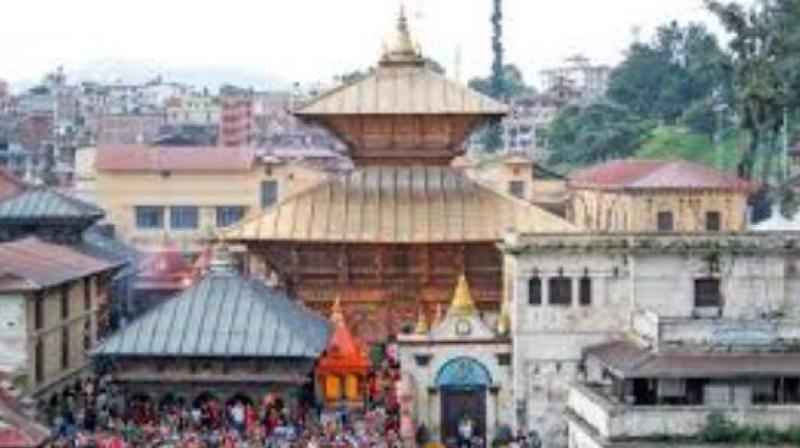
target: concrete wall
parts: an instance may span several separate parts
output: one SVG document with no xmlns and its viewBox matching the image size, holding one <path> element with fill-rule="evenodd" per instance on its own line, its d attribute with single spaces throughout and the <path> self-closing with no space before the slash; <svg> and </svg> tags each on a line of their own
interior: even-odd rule
<svg viewBox="0 0 800 448">
<path fill-rule="evenodd" d="M 28 329 L 25 311 L 25 299 L 23 295 L 14 293 L 0 295 L 0 354 L 0 371 L 10 373 L 25 368 L 28 362 L 28 356 L 26 342 Z"/>
<path fill-rule="evenodd" d="M 800 423 L 800 405 L 757 405 L 728 407 L 694 406 L 632 406 L 612 403 L 596 393 L 586 388 L 578 386 L 571 389 L 568 404 L 569 410 L 597 431 L 602 438 L 616 440 L 662 436 L 666 434 L 674 436 L 693 436 L 699 433 L 706 424 L 709 414 L 714 411 L 719 411 L 739 425 L 750 425 L 760 427 L 771 426 L 779 430 L 785 430 Z"/>
<path fill-rule="evenodd" d="M 797 265 L 800 254 L 761 249 L 736 253 L 720 248 L 718 268 L 710 272 L 709 251 L 701 247 L 665 250 L 661 243 L 654 243 L 651 249 L 610 249 L 598 236 L 595 243 L 583 248 L 570 247 L 569 237 L 554 246 L 538 245 L 506 256 L 508 292 L 513 308 L 512 328 L 515 402 L 520 411 L 516 422 L 519 428 L 537 431 L 551 446 L 567 446 L 564 410 L 570 382 L 585 375 L 581 354 L 586 347 L 632 334 L 634 317 L 648 311 L 655 317 L 650 320 L 637 320 L 637 329 L 641 332 L 655 332 L 660 318 L 669 318 L 681 323 L 668 329 L 668 338 L 693 340 L 701 344 L 715 330 L 742 319 L 770 324 L 780 336 L 795 338 L 800 328 L 792 324 L 800 320 L 800 297 L 797 293 L 800 283 Z M 700 318 L 694 304 L 694 279 L 710 275 L 719 278 L 724 299 L 721 316 Z M 552 305 L 548 303 L 548 278 L 556 276 L 572 277 L 573 301 L 571 306 Z M 578 303 L 578 278 L 588 274 L 592 283 L 592 303 L 585 307 Z M 542 280 L 542 305 L 528 304 L 528 279 L 535 274 Z M 680 242 L 681 236 L 668 237 Z"/>
</svg>

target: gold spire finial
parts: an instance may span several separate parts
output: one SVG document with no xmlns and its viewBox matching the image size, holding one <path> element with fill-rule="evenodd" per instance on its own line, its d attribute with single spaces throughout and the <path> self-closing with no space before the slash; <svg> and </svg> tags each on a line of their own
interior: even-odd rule
<svg viewBox="0 0 800 448">
<path fill-rule="evenodd" d="M 459 278 L 454 293 L 449 312 L 464 315 L 469 315 L 477 312 L 477 309 L 471 295 L 468 283 L 465 276 L 462 274 Z"/>
<path fill-rule="evenodd" d="M 510 304 L 508 298 L 505 298 L 502 303 L 500 315 L 498 320 L 497 329 L 498 334 L 503 336 L 508 334 L 510 330 L 511 324 L 511 319 Z"/>
<path fill-rule="evenodd" d="M 384 52 L 380 62 L 381 66 L 402 65 L 423 65 L 424 61 L 420 55 L 421 53 L 415 45 L 411 36 L 404 4 L 401 2 L 397 25 L 395 35 Z"/>
<path fill-rule="evenodd" d="M 418 314 L 418 318 L 415 329 L 415 334 L 420 335 L 425 335 L 428 331 L 428 327 L 426 318 L 425 313 L 423 308 L 421 308 Z"/>
<path fill-rule="evenodd" d="M 331 310 L 331 314 L 330 321 L 336 325 L 343 324 L 344 322 L 344 316 L 342 307 L 341 302 L 341 296 L 337 295 Z"/>
</svg>

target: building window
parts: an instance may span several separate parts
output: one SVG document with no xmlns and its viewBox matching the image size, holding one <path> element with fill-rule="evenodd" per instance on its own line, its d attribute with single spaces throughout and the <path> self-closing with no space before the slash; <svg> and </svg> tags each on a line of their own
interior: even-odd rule
<svg viewBox="0 0 800 448">
<path fill-rule="evenodd" d="M 541 279 L 537 276 L 530 278 L 528 282 L 528 299 L 529 305 L 541 305 L 542 301 L 542 284 Z"/>
<path fill-rule="evenodd" d="M 517 180 L 508 182 L 509 194 L 520 199 L 524 198 L 525 185 L 525 181 L 515 181 Z"/>
<path fill-rule="evenodd" d="M 43 342 L 41 338 L 36 340 L 35 349 L 35 366 L 34 370 L 35 380 L 37 384 L 41 384 L 44 379 L 44 353 Z"/>
<path fill-rule="evenodd" d="M 88 312 L 91 308 L 92 286 L 92 280 L 90 277 L 86 277 L 83 281 L 84 310 Z"/>
<path fill-rule="evenodd" d="M 572 303 L 572 285 L 571 278 L 567 277 L 555 277 L 549 279 L 548 288 L 549 286 L 549 302 L 551 305 L 570 306 Z"/>
<path fill-rule="evenodd" d="M 36 330 L 41 330 L 44 326 L 44 298 L 42 292 L 35 292 L 34 299 L 34 326 Z"/>
<path fill-rule="evenodd" d="M 193 206 L 174 206 L 170 208 L 170 229 L 195 229 L 199 228 L 199 211 L 197 207 Z"/>
<path fill-rule="evenodd" d="M 670 232 L 674 230 L 673 215 L 671 211 L 660 211 L 657 215 L 657 227 L 658 231 L 665 232 Z"/>
<path fill-rule="evenodd" d="M 266 208 L 271 206 L 277 203 L 278 199 L 278 181 L 271 180 L 262 182 L 261 187 L 261 204 L 262 208 Z"/>
<path fill-rule="evenodd" d="M 695 307 L 699 308 L 704 307 L 716 307 L 718 308 L 722 306 L 722 298 L 719 279 L 711 278 L 704 278 L 700 279 L 695 279 L 694 296 Z"/>
<path fill-rule="evenodd" d="M 60 295 L 61 315 L 62 319 L 67 319 L 70 314 L 69 304 L 70 305 L 69 295 L 70 291 L 70 286 L 67 282 L 67 284 L 61 285 L 60 291 Z"/>
<path fill-rule="evenodd" d="M 242 220 L 245 214 L 245 207 L 241 206 L 218 206 L 216 209 L 216 223 L 217 227 L 228 227 Z"/>
<path fill-rule="evenodd" d="M 587 306 L 591 305 L 592 301 L 592 283 L 590 277 L 585 275 L 580 279 L 579 286 L 579 302 L 581 306 Z"/>
<path fill-rule="evenodd" d="M 721 231 L 721 216 L 720 212 L 714 211 L 708 211 L 706 215 L 705 225 L 706 231 L 717 232 Z"/>
<path fill-rule="evenodd" d="M 159 229 L 163 228 L 164 220 L 164 208 L 159 206 L 138 206 L 135 208 L 136 220 L 136 227 L 140 229 Z"/>
<path fill-rule="evenodd" d="M 69 334 L 69 326 L 62 327 L 61 350 L 61 369 L 65 370 L 69 368 L 70 347 Z"/>
</svg>

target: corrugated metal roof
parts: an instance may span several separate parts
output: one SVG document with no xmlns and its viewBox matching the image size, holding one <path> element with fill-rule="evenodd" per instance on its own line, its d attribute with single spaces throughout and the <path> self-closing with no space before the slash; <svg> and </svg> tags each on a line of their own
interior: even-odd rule
<svg viewBox="0 0 800 448">
<path fill-rule="evenodd" d="M 284 292 L 268 287 L 261 282 L 236 275 L 210 273 L 195 285 L 159 306 L 113 335 L 98 349 L 97 354 L 112 356 L 168 357 L 272 357 L 317 358 L 324 349 L 330 334 L 330 328 L 326 320 L 314 314 L 289 298 Z"/>
<path fill-rule="evenodd" d="M 785 375 L 794 376 L 800 374 L 800 353 L 763 352 L 759 353 L 722 353 L 718 352 L 708 353 L 657 353 L 641 347 L 629 341 L 615 341 L 587 349 L 586 354 L 599 360 L 616 374 L 624 378 L 671 378 L 746 377 L 777 376 Z"/>
<path fill-rule="evenodd" d="M 482 241 L 500 241 L 508 231 L 524 233 L 571 232 L 579 230 L 575 225 L 538 207 L 478 184 L 458 169 L 437 166 L 397 167 L 376 167 L 363 168 L 331 180 L 290 198 L 255 217 L 246 220 L 227 231 L 226 236 L 232 240 L 415 243 Z"/>
<path fill-rule="evenodd" d="M 414 114 L 426 115 L 433 114 L 500 115 L 504 115 L 510 112 L 508 106 L 442 76 L 425 67 L 413 66 L 384 66 L 378 68 L 365 78 L 332 90 L 315 99 L 294 113 L 299 116 L 387 114 L 386 115 Z"/>
<path fill-rule="evenodd" d="M 104 216 L 104 211 L 95 206 L 58 192 L 48 187 L 34 187 L 26 190 L 10 198 L 0 202 L 0 220 L 65 219 L 98 219 Z"/>
<path fill-rule="evenodd" d="M 83 277 L 115 268 L 119 263 L 96 258 L 79 252 L 69 247 L 47 243 L 32 236 L 21 240 L 0 244 L 0 291 L 31 290 L 39 289 L 60 284 L 67 281 Z"/>
</svg>

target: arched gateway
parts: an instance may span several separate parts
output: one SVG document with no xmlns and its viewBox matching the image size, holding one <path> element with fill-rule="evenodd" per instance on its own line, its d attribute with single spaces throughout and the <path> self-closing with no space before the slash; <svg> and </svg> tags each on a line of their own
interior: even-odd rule
<svg viewBox="0 0 800 448">
<path fill-rule="evenodd" d="M 475 436 L 485 439 L 486 433 L 486 425 L 487 391 L 492 383 L 491 377 L 487 368 L 477 360 L 467 357 L 460 357 L 449 361 L 441 367 L 436 376 L 435 384 L 439 391 L 441 397 L 440 416 L 442 439 L 446 441 L 459 438 L 459 427 L 470 426 L 469 431 Z"/>
<path fill-rule="evenodd" d="M 494 428 L 512 422 L 511 406 L 500 403 L 512 403 L 510 349 L 508 330 L 510 321 L 509 308 L 506 302 L 498 318 L 496 331 L 484 322 L 474 302 L 466 278 L 460 276 L 448 310 L 444 317 L 438 311 L 429 330 L 427 317 L 421 310 L 415 333 L 398 337 L 402 379 L 407 386 L 401 401 L 401 413 L 410 423 L 405 428 L 428 428 L 432 439 L 450 446 L 468 437 L 480 439 L 484 446 L 490 446 Z M 414 438 L 414 430 L 400 431 L 405 438 Z"/>
</svg>

